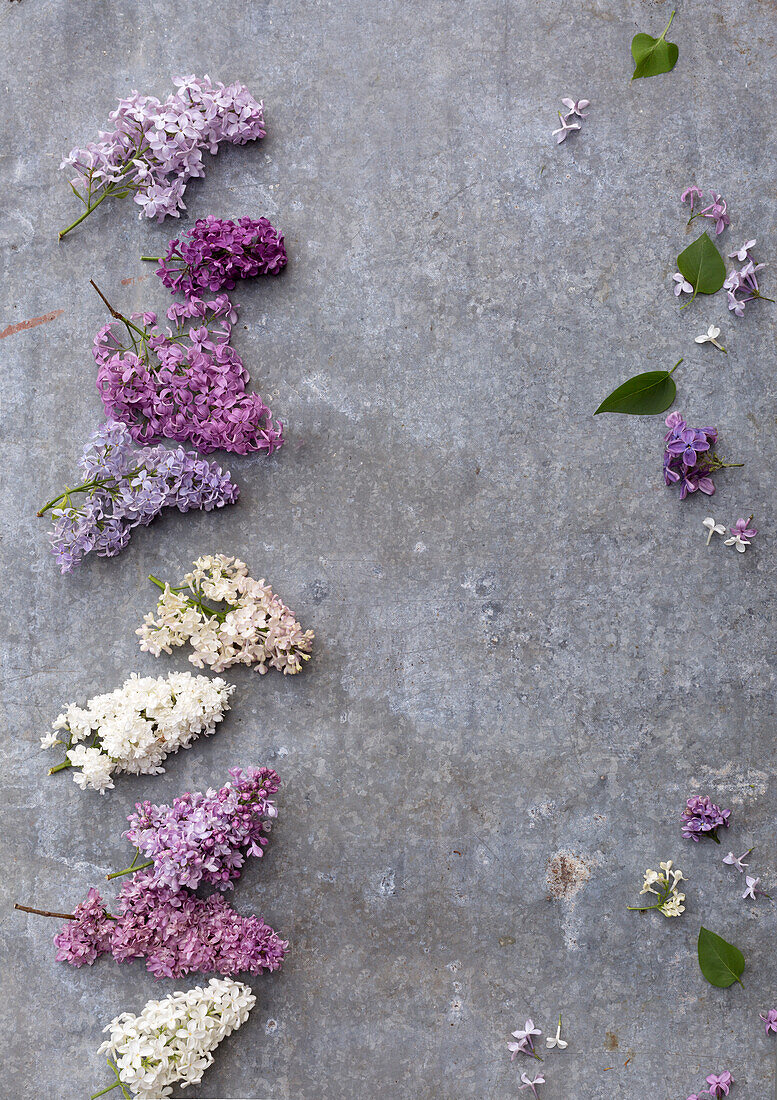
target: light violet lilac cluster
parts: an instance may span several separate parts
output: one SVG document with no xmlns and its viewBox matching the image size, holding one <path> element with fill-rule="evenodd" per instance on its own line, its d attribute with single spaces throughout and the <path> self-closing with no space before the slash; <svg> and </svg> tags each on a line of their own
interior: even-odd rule
<svg viewBox="0 0 777 1100">
<path fill-rule="evenodd" d="M 718 828 L 729 828 L 731 809 L 722 809 L 711 801 L 708 796 L 692 796 L 687 802 L 680 819 L 682 826 L 682 836 L 686 839 L 690 839 L 696 843 L 703 837 L 709 837 L 719 844 Z"/>
<path fill-rule="evenodd" d="M 245 1023 L 257 1000 L 247 985 L 228 979 L 212 979 L 207 985 L 173 993 L 160 1000 L 148 1001 L 139 1016 L 125 1012 L 113 1019 L 104 1031 L 110 1034 L 97 1051 L 105 1055 L 117 1081 L 107 1091 L 119 1086 L 125 1098 L 133 1095 L 137 1100 L 157 1100 L 171 1096 L 173 1084 L 182 1088 L 199 1083 L 205 1071 L 214 1061 L 213 1053 L 221 1041 Z"/>
<path fill-rule="evenodd" d="M 688 224 L 697 217 L 705 217 L 714 221 L 716 235 L 720 234 L 730 223 L 728 212 L 727 201 L 719 194 L 711 189 L 708 204 L 704 206 L 704 192 L 694 185 L 687 188 L 681 195 L 681 203 L 690 202 L 690 216 Z M 700 209 L 694 213 L 694 207 L 697 202 Z"/>
<path fill-rule="evenodd" d="M 197 668 L 210 667 L 217 673 L 237 664 L 244 664 L 263 674 L 269 666 L 288 674 L 297 674 L 310 657 L 314 635 L 312 631 L 303 631 L 290 610 L 263 580 L 256 581 L 251 578 L 244 562 L 224 555 L 197 558 L 191 572 L 184 577 L 182 585 L 175 588 L 153 577 L 149 578 L 162 590 L 155 613 L 148 613 L 138 631 L 141 648 L 156 656 L 189 643 L 193 650 L 188 659 Z"/>
<path fill-rule="evenodd" d="M 728 258 L 737 259 L 744 264 L 741 269 L 732 271 L 727 277 L 723 285 L 727 292 L 728 308 L 738 317 L 742 317 L 748 303 L 758 299 L 774 303 L 773 299 L 768 298 L 760 292 L 757 275 L 766 265 L 762 263 L 756 263 L 750 254 L 757 242 L 753 239 L 748 241 L 738 250 L 730 254 Z"/>
<path fill-rule="evenodd" d="M 175 799 L 171 805 L 156 805 L 147 801 L 136 804 L 136 811 L 128 817 L 129 828 L 124 835 L 153 866 L 149 874 L 157 884 L 175 890 L 185 888 L 195 889 L 203 882 L 223 891 L 233 888 L 233 881 L 239 878 L 246 858 L 252 856 L 261 857 L 268 842 L 267 834 L 278 812 L 271 798 L 279 790 L 280 780 L 276 772 L 266 767 L 248 767 L 245 772 L 240 768 L 229 769 L 230 780 L 223 788 L 185 794 Z"/>
<path fill-rule="evenodd" d="M 586 118 L 585 108 L 589 107 L 591 102 L 586 99 L 575 100 L 569 96 L 560 100 L 567 109 L 565 113 L 557 112 L 561 126 L 552 132 L 552 136 L 556 136 L 558 144 L 564 142 L 569 134 L 582 128 L 582 120 Z M 570 123 L 569 119 L 576 119 Z"/>
<path fill-rule="evenodd" d="M 261 450 L 271 454 L 283 443 L 281 423 L 273 423 L 271 412 L 258 394 L 246 392 L 250 378 L 239 355 L 230 342 L 237 311 L 225 293 L 208 300 L 195 297 L 171 305 L 166 316 L 174 324 L 163 332 L 157 323 L 157 313 L 146 312 L 126 318 L 111 308 L 114 319 L 102 327 L 94 337 L 93 354 L 98 367 L 97 385 L 107 417 L 127 425 L 131 437 L 142 446 L 165 439 L 190 442 L 202 454 L 221 448 L 241 455 Z M 120 322 L 127 335 L 118 327 Z"/>
<path fill-rule="evenodd" d="M 165 256 L 159 258 L 159 265 L 156 273 L 172 292 L 180 291 L 187 297 L 197 297 L 206 292 L 214 293 L 222 289 L 233 290 L 238 280 L 261 275 L 278 275 L 288 262 L 284 239 L 266 218 L 255 219 L 244 217 L 237 222 L 217 218 L 212 215 L 200 220 L 183 236 L 170 242 Z"/>
<path fill-rule="evenodd" d="M 216 153 L 222 143 L 241 145 L 265 136 L 263 105 L 255 100 L 242 84 L 213 83 L 207 75 L 201 78 L 192 75 L 173 79 L 176 90 L 164 101 L 132 91 L 109 116 L 110 128 L 100 132 L 97 141 L 72 150 L 60 166 L 71 170 L 70 186 L 85 208 L 77 220 L 60 233 L 60 238 L 81 222 L 107 198 L 132 196 L 143 216 L 161 221 L 167 216 L 177 217 L 185 207 L 183 197 L 188 179 L 204 176 L 203 152 Z"/>
<path fill-rule="evenodd" d="M 129 429 L 121 423 L 110 420 L 94 433 L 84 450 L 79 466 L 83 481 L 74 488 L 66 487 L 63 492 L 43 506 L 38 515 L 51 511 L 54 528 L 51 537 L 52 551 L 63 573 L 69 573 L 90 551 L 105 557 L 115 556 L 127 546 L 134 528 L 150 524 L 164 508 L 176 508 L 183 513 L 195 508 L 209 511 L 237 501 L 239 488 L 219 466 L 181 448 L 169 449 L 159 446 L 139 452 L 134 446 Z"/>
<path fill-rule="evenodd" d="M 164 771 L 163 762 L 168 755 L 189 747 L 195 738 L 212 734 L 229 709 L 229 699 L 235 689 L 222 679 L 180 672 L 157 678 L 133 675 L 114 691 L 92 697 L 83 708 L 71 703 L 53 724 L 53 731 L 40 739 L 43 749 L 64 744 L 66 760 L 50 769 L 49 774 L 73 767 L 73 780 L 83 789 L 105 790 L 114 788 L 113 774 L 158 774 Z"/>
<path fill-rule="evenodd" d="M 256 975 L 279 970 L 288 946 L 269 925 L 256 916 L 242 916 L 232 908 L 220 892 L 203 899 L 188 890 L 177 890 L 159 883 L 152 872 L 140 871 L 124 881 L 117 899 L 117 913 L 109 913 L 98 891 L 92 887 L 84 901 L 76 906 L 72 918 L 54 938 L 57 960 L 76 966 L 91 965 L 104 954 L 110 954 L 119 963 L 144 958 L 148 971 L 158 978 L 180 977 L 190 973 L 215 973 L 224 975 L 248 972 Z"/>
<path fill-rule="evenodd" d="M 669 429 L 664 438 L 663 470 L 665 485 L 670 487 L 679 483 L 681 500 L 698 490 L 710 497 L 716 490 L 711 474 L 721 469 L 740 465 L 726 462 L 716 454 L 713 448 L 719 438 L 715 427 L 691 428 L 679 412 L 671 412 L 664 421 Z"/>
</svg>

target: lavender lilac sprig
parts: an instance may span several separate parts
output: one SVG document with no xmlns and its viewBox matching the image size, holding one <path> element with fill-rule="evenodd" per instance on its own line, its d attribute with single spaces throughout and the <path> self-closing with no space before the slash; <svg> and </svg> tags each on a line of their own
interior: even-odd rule
<svg viewBox="0 0 777 1100">
<path fill-rule="evenodd" d="M 669 487 L 679 483 L 681 499 L 698 490 L 710 497 L 715 491 L 712 474 L 723 468 L 739 467 L 743 464 L 727 462 L 715 452 L 714 447 L 718 439 L 717 429 L 713 427 L 691 428 L 679 412 L 673 412 L 668 415 L 665 422 L 669 430 L 666 434 L 663 467 L 665 485 Z"/>
<path fill-rule="evenodd" d="M 237 222 L 217 218 L 212 215 L 200 220 L 181 238 L 170 241 L 166 254 L 161 257 L 143 256 L 143 260 L 158 260 L 159 264 L 156 273 L 171 292 L 181 291 L 186 297 L 196 297 L 207 291 L 216 292 L 222 289 L 233 290 L 238 280 L 261 275 L 278 275 L 288 262 L 283 237 L 266 218 L 254 219 L 245 216 Z"/>
<path fill-rule="evenodd" d="M 690 215 L 688 224 L 699 217 L 705 217 L 714 221 L 716 235 L 720 234 L 731 222 L 727 212 L 727 202 L 721 195 L 714 191 L 710 191 L 710 200 L 707 206 L 700 209 L 694 214 L 694 205 L 697 200 L 700 206 L 703 202 L 703 191 L 695 186 L 690 186 L 681 194 L 681 203 L 690 202 Z"/>
<path fill-rule="evenodd" d="M 686 839 L 690 839 L 697 843 L 701 837 L 708 836 L 719 844 L 720 840 L 717 834 L 719 828 L 729 828 L 731 809 L 722 809 L 711 801 L 709 797 L 693 796 L 687 800 L 686 806 L 681 814 L 682 836 Z"/>
<path fill-rule="evenodd" d="M 135 448 L 128 427 L 109 420 L 95 432 L 85 447 L 78 466 L 84 480 L 73 488 L 67 487 L 39 510 L 39 517 L 50 511 L 54 526 L 51 536 L 52 551 L 63 573 L 69 573 L 90 551 L 105 557 L 114 556 L 126 547 L 136 526 L 149 524 L 164 508 L 173 507 L 184 513 L 192 509 L 212 510 L 237 501 L 240 489 L 219 466 L 181 448 L 169 449 L 159 446 L 139 451 Z"/>
<path fill-rule="evenodd" d="M 69 187 L 86 209 L 73 223 L 59 233 L 60 239 L 78 225 L 107 198 L 132 196 L 143 216 L 161 221 L 167 216 L 177 217 L 184 206 L 183 197 L 188 179 L 204 176 L 203 152 L 216 153 L 222 142 L 239 145 L 265 136 L 262 103 L 256 101 L 242 84 L 213 83 L 207 75 L 201 78 L 192 75 L 173 79 L 176 89 L 165 101 L 133 91 L 128 98 L 120 100 L 108 119 L 113 128 L 99 132 L 97 141 L 75 149 L 62 161 L 61 168 L 73 169 Z"/>
<path fill-rule="evenodd" d="M 757 264 L 750 258 L 741 269 L 732 271 L 722 285 L 727 292 L 728 308 L 738 317 L 743 317 L 747 304 L 757 299 L 774 303 L 775 300 L 767 297 L 760 292 L 757 275 L 766 265 L 762 263 Z"/>
</svg>

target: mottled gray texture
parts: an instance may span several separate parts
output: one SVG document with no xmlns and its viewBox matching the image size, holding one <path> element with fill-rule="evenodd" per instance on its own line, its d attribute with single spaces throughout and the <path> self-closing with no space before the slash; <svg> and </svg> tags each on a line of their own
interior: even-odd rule
<svg viewBox="0 0 777 1100">
<path fill-rule="evenodd" d="M 128 855 L 121 824 L 137 798 L 163 799 L 222 780 L 231 764 L 269 763 L 282 773 L 281 815 L 265 859 L 249 868 L 233 895 L 240 910 L 261 912 L 293 945 L 282 974 L 253 981 L 259 1002 L 247 1027 L 227 1043 L 193 1098 L 499 1100 L 517 1095 L 505 1041 L 528 1014 L 547 1030 L 562 1011 L 570 1048 L 546 1057 L 543 1100 L 686 1097 L 712 1070 L 732 1069 L 738 1100 L 767 1098 L 775 1068 L 757 1014 L 777 1001 L 774 905 L 740 901 L 741 881 L 719 858 L 756 844 L 753 865 L 777 894 L 774 793 L 775 308 L 763 302 L 737 322 L 720 294 L 680 313 L 668 281 L 687 236 L 678 194 L 691 181 L 724 192 L 732 210 L 725 251 L 756 235 L 761 258 L 775 262 L 773 95 L 777 38 L 775 3 L 683 4 L 672 29 L 681 57 L 673 74 L 629 85 L 631 35 L 664 27 L 668 4 L 531 0 L 160 3 L 3 0 L 2 218 L 5 326 L 62 309 L 55 321 L 1 339 L 5 431 L 4 564 L 7 670 L 4 800 L 3 1096 L 81 1098 L 108 1082 L 96 1051 L 104 1022 L 186 982 L 155 982 L 141 964 L 73 969 L 53 961 L 52 923 L 10 911 L 13 901 L 67 908 Z M 288 425 L 288 444 L 276 457 L 229 460 L 243 488 L 240 504 L 218 515 L 169 516 L 136 535 L 123 556 L 59 577 L 35 508 L 70 477 L 85 437 L 101 420 L 89 343 L 106 314 L 87 282 L 93 276 L 119 307 L 164 306 L 167 294 L 137 257 L 160 250 L 181 223 L 139 223 L 130 204 L 106 204 L 59 246 L 55 234 L 77 211 L 57 164 L 65 151 L 96 134 L 116 99 L 132 88 L 163 95 L 178 71 L 242 80 L 267 103 L 268 139 L 243 149 L 227 148 L 188 189 L 189 216 L 268 215 L 285 233 L 291 261 L 284 277 L 241 286 L 237 342 L 256 385 Z M 163 674 L 186 660 L 140 655 L 133 632 L 155 597 L 147 573 L 179 575 L 200 552 L 240 554 L 317 633 L 315 658 L 297 679 L 237 671 L 234 709 L 215 737 L 172 760 L 164 777 L 120 780 L 106 797 L 80 792 L 67 776 L 47 777 L 37 739 L 65 702 L 114 688 L 130 671 Z M 697 423 L 719 425 L 723 452 L 747 467 L 720 475 L 717 497 L 683 502 L 660 485 L 661 420 L 590 417 L 600 399 L 627 376 L 680 358 L 678 406 Z M 688 876 L 688 912 L 678 921 L 630 914 L 645 868 L 672 857 Z M 694 945 L 701 921 L 744 948 L 746 989 L 715 991 L 699 977 Z M 732 806 L 734 824 L 721 849 L 681 841 L 677 814 L 693 790 Z M 706 550 L 701 519 L 711 512 L 725 523 L 755 511 L 759 545 L 742 557 L 717 542 Z M 550 137 L 561 95 L 593 100 L 584 131 L 557 148 Z M 721 325 L 729 356 L 692 342 L 712 321 Z M 565 891 L 550 887 L 545 874 L 554 857 L 574 870 Z"/>
</svg>

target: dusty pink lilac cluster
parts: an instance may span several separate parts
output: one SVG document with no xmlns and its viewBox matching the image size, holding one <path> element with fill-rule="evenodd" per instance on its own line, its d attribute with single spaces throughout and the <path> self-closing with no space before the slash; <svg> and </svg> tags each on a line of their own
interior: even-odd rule
<svg viewBox="0 0 777 1100">
<path fill-rule="evenodd" d="M 249 767 L 245 772 L 239 768 L 229 769 L 230 782 L 220 789 L 186 794 L 174 800 L 172 805 L 155 805 L 147 801 L 136 805 L 136 812 L 128 817 L 130 827 L 123 835 L 148 859 L 153 860 L 153 869 L 148 875 L 158 884 L 176 890 L 186 887 L 196 889 L 202 882 L 214 885 L 220 890 L 232 889 L 233 880 L 238 879 L 247 856 L 261 856 L 271 821 L 278 814 L 271 798 L 279 789 L 280 779 L 273 769 Z"/>
<path fill-rule="evenodd" d="M 201 900 L 188 890 L 178 891 L 158 883 L 151 873 L 141 871 L 126 880 L 118 898 L 118 913 L 113 915 L 108 912 L 98 891 L 92 887 L 84 901 L 75 908 L 74 917 L 54 939 L 58 960 L 80 967 L 92 963 L 103 954 L 110 953 L 118 963 L 145 957 L 147 969 L 157 977 L 177 977 L 194 972 L 233 975 L 242 972 L 256 974 L 279 969 L 288 946 L 265 922 L 255 916 L 243 917 L 232 908 L 220 893 Z"/>
<path fill-rule="evenodd" d="M 222 142 L 239 145 L 265 136 L 262 104 L 256 101 L 242 84 L 225 85 L 192 75 L 173 79 L 176 90 L 163 101 L 134 91 L 108 116 L 111 128 L 99 132 L 97 141 L 72 150 L 60 166 L 72 170 L 70 186 L 86 208 L 80 217 L 60 233 L 60 238 L 81 222 L 106 198 L 132 196 L 143 216 L 161 221 L 168 215 L 177 217 L 184 206 L 183 197 L 188 179 L 204 176 L 203 152 L 216 153 Z"/>
<path fill-rule="evenodd" d="M 128 319 L 118 314 L 97 332 L 92 352 L 98 365 L 97 385 L 107 416 L 127 425 L 132 438 L 142 445 L 165 439 L 188 441 L 205 455 L 218 448 L 240 454 L 263 450 L 270 454 L 283 444 L 282 424 L 273 422 L 270 411 L 258 394 L 245 391 L 250 377 L 230 339 L 237 312 L 226 293 L 207 300 L 196 297 L 170 305 L 166 317 L 174 324 L 163 333 L 154 312 L 134 314 Z"/>
<path fill-rule="evenodd" d="M 254 219 L 245 216 L 236 222 L 209 216 L 196 222 L 194 227 L 185 235 L 170 242 L 166 255 L 159 258 L 159 265 L 156 273 L 172 292 L 180 291 L 187 297 L 194 297 L 208 291 L 213 293 L 223 289 L 233 290 L 238 280 L 259 275 L 278 275 L 288 262 L 283 237 L 266 218 Z"/>
</svg>

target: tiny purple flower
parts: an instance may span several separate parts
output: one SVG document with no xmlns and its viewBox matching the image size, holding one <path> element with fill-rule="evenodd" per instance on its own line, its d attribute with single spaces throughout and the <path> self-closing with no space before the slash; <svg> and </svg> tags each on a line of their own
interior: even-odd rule
<svg viewBox="0 0 777 1100">
<path fill-rule="evenodd" d="M 727 205 L 726 201 L 722 196 L 711 190 L 712 203 L 707 207 L 700 211 L 700 215 L 713 219 L 716 223 L 716 235 L 718 235 L 731 223 L 727 213 Z"/>
<path fill-rule="evenodd" d="M 681 202 L 684 203 L 690 200 L 690 209 L 693 213 L 694 203 L 697 198 L 700 202 L 703 195 L 703 191 L 694 185 L 687 188 L 681 195 Z"/>
<path fill-rule="evenodd" d="M 757 877 L 746 875 L 746 888 L 742 896 L 743 899 L 749 899 L 756 900 L 758 896 L 763 896 L 770 899 L 770 895 L 760 888 L 761 878 Z"/>
<path fill-rule="evenodd" d="M 679 271 L 671 276 L 676 285 L 675 284 L 674 292 L 675 296 L 680 296 L 681 293 L 692 293 L 694 288 Z"/>
<path fill-rule="evenodd" d="M 749 260 L 749 251 L 756 246 L 756 239 L 752 239 L 744 243 L 742 247 L 729 254 L 729 258 L 735 258 L 742 262 Z"/>
<path fill-rule="evenodd" d="M 568 112 L 565 118 L 567 119 L 571 116 L 575 115 L 581 118 L 586 118 L 587 116 L 583 111 L 590 105 L 590 101 L 585 99 L 575 100 L 571 98 L 562 98 L 561 103 L 568 108 Z"/>
<path fill-rule="evenodd" d="M 532 1081 L 525 1072 L 522 1072 L 520 1080 L 522 1083 L 518 1085 L 519 1092 L 529 1087 L 532 1091 L 532 1094 L 538 1098 L 538 1094 L 535 1086 L 539 1084 L 544 1084 L 545 1080 L 541 1073 L 538 1073 Z"/>
<path fill-rule="evenodd" d="M 760 1018 L 765 1024 L 765 1033 L 768 1037 L 769 1032 L 771 1031 L 777 1034 L 777 1009 L 769 1009 L 766 1015 L 760 1014 Z"/>
<path fill-rule="evenodd" d="M 744 861 L 745 857 L 749 855 L 753 850 L 753 848 L 751 848 L 738 857 L 735 856 L 733 852 L 729 852 L 728 855 L 723 858 L 722 862 L 727 865 L 738 868 L 737 869 L 740 873 L 744 873 L 744 870 L 749 866 Z"/>
<path fill-rule="evenodd" d="M 716 1099 L 723 1096 L 728 1096 L 732 1082 L 732 1076 L 729 1071 L 725 1071 L 719 1075 L 712 1074 L 706 1077 L 706 1082 L 709 1087 L 709 1092 L 710 1096 Z"/>
<path fill-rule="evenodd" d="M 748 527 L 753 517 L 751 516 L 749 521 L 741 518 L 734 525 L 730 530 L 733 535 L 737 535 L 741 538 L 750 540 L 757 535 L 757 529 Z"/>
</svg>

